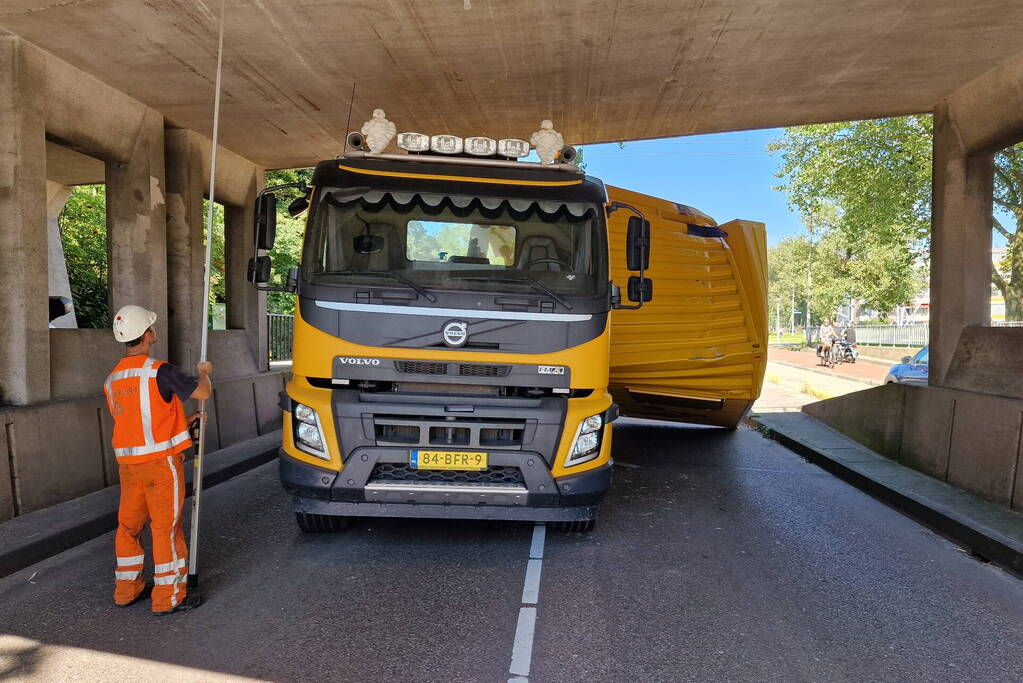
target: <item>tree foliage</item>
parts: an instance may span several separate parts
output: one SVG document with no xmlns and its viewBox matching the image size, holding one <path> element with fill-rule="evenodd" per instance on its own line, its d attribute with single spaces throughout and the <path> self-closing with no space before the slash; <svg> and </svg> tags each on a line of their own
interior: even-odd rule
<svg viewBox="0 0 1023 683">
<path fill-rule="evenodd" d="M 787 128 L 783 138 L 768 148 L 782 157 L 778 176 L 786 179 L 778 189 L 787 192 L 791 206 L 805 216 L 828 203 L 835 205 L 840 217 L 834 229 L 842 235 L 850 257 L 848 270 L 839 275 L 849 279 L 848 295 L 861 297 L 886 311 L 885 304 L 912 296 L 912 287 L 921 280 L 919 264 L 926 262 L 931 214 L 931 156 L 933 129 L 931 116 L 923 115 L 844 123 Z M 992 268 L 992 280 L 1006 301 L 1006 318 L 1023 321 L 1023 214 L 1023 143 L 995 154 L 993 231 L 1007 243 L 1006 257 Z"/>
<path fill-rule="evenodd" d="M 276 238 L 274 249 L 269 252 L 272 264 L 272 273 L 269 285 L 273 287 L 282 287 L 286 285 L 289 272 L 300 265 L 307 213 L 294 218 L 290 217 L 287 211 L 288 205 L 302 194 L 297 188 L 289 188 L 276 192 L 278 213 Z M 268 171 L 265 176 L 265 182 L 267 186 L 298 182 L 312 183 L 312 168 Z M 288 292 L 269 292 L 267 298 L 267 311 L 273 313 L 294 314 L 295 295 Z"/>
<path fill-rule="evenodd" d="M 109 307 L 109 282 L 106 228 L 106 212 L 105 189 L 103 185 L 76 186 L 72 191 L 58 219 L 76 317 L 79 328 L 108 328 L 112 322 Z"/>
</svg>

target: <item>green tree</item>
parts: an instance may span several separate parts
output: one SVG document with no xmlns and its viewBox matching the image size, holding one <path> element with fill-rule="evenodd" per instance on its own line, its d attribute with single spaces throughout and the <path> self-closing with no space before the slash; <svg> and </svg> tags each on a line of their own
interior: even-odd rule
<svg viewBox="0 0 1023 683">
<path fill-rule="evenodd" d="M 272 273 L 269 285 L 275 287 L 285 287 L 290 270 L 299 266 L 300 262 L 305 230 L 307 213 L 293 219 L 288 213 L 288 205 L 303 194 L 296 188 L 289 188 L 276 192 L 278 212 L 277 233 L 274 249 L 269 252 L 272 264 Z M 313 168 L 275 170 L 266 172 L 265 179 L 266 186 L 298 182 L 311 183 Z M 294 314 L 295 295 L 288 292 L 269 292 L 267 298 L 267 310 L 272 313 Z"/>
<path fill-rule="evenodd" d="M 1006 301 L 1006 320 L 1023 320 L 1023 143 L 1003 150 L 995 155 L 994 201 L 996 209 L 1008 216 L 1007 220 L 1003 222 L 998 215 L 993 216 L 993 229 L 1006 240 L 1006 255 L 993 269 L 993 281 Z"/>
<path fill-rule="evenodd" d="M 108 328 L 112 322 L 109 307 L 109 283 L 106 222 L 105 189 L 103 185 L 76 186 L 72 191 L 58 219 L 77 322 L 80 328 Z"/>
<path fill-rule="evenodd" d="M 769 145 L 769 151 L 782 155 L 779 176 L 787 180 L 778 189 L 787 192 L 792 207 L 804 214 L 832 201 L 841 211 L 837 229 L 842 232 L 855 264 L 849 275 L 857 280 L 852 290 L 886 311 L 885 303 L 902 303 L 921 282 L 921 267 L 927 260 L 931 211 L 931 162 L 933 127 L 929 114 L 854 122 L 805 126 L 787 129 L 782 139 Z M 992 281 L 1005 298 L 1007 319 L 1023 320 L 1023 214 L 1023 143 L 995 154 L 993 231 L 1007 242 L 1006 258 L 992 268 Z"/>
</svg>

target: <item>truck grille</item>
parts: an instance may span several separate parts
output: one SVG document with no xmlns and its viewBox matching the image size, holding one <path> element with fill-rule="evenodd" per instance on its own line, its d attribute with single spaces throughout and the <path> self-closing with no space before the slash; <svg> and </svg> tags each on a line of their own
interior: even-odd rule
<svg viewBox="0 0 1023 683">
<path fill-rule="evenodd" d="M 441 375 L 446 376 L 478 377 L 487 378 L 501 378 L 509 376 L 511 372 L 511 366 L 506 365 L 454 363 L 398 360 L 394 362 L 395 368 L 399 373 L 437 376 Z"/>
<path fill-rule="evenodd" d="M 372 471 L 370 481 L 389 481 L 422 482 L 430 481 L 456 483 L 503 484 L 523 484 L 524 480 L 520 468 L 512 466 L 494 466 L 478 471 L 448 470 L 422 470 L 411 468 L 408 464 L 400 463 L 378 463 Z"/>
<path fill-rule="evenodd" d="M 443 363 L 408 361 L 395 361 L 395 365 L 398 372 L 406 374 L 444 375 L 448 375 L 448 363 Z"/>
</svg>

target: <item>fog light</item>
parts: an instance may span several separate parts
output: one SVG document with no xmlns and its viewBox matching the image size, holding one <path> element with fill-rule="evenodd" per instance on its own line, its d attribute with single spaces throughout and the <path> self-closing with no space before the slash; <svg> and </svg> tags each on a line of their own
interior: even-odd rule
<svg viewBox="0 0 1023 683">
<path fill-rule="evenodd" d="M 499 155 L 512 158 L 518 158 L 528 155 L 530 147 L 527 141 L 519 139 L 500 139 L 497 144 Z"/>
<path fill-rule="evenodd" d="M 463 152 L 463 142 L 462 138 L 452 135 L 433 135 L 430 141 L 430 149 L 435 152 L 445 154 L 457 154 Z"/>
<path fill-rule="evenodd" d="M 566 467 L 577 465 L 594 459 L 599 455 L 603 423 L 603 419 L 601 413 L 584 419 L 579 424 L 573 444 L 565 463 Z"/>
<path fill-rule="evenodd" d="M 493 139 L 485 137 L 470 137 L 465 139 L 464 144 L 464 148 L 466 153 L 477 156 L 491 156 L 495 154 L 497 150 L 497 141 Z"/>
<path fill-rule="evenodd" d="M 412 132 L 398 133 L 397 140 L 397 146 L 402 149 L 412 152 L 424 152 L 430 150 L 430 137 L 424 134 Z"/>
</svg>

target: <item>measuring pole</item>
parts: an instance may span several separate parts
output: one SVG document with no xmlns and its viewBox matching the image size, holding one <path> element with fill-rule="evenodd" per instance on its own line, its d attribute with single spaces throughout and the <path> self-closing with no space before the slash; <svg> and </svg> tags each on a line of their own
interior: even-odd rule
<svg viewBox="0 0 1023 683">
<path fill-rule="evenodd" d="M 226 0 L 221 4 L 214 103 L 209 189 L 209 205 L 207 219 L 202 316 L 201 323 L 200 362 L 207 362 L 209 303 L 211 269 L 212 235 L 214 217 L 215 180 L 218 142 L 224 29 L 224 17 Z M 206 399 L 199 402 L 199 411 L 204 416 L 200 419 L 199 440 L 194 468 L 192 508 L 188 568 L 188 587 L 189 593 L 185 600 L 198 604 L 200 600 L 197 564 L 203 472 L 206 438 Z"/>
</svg>

